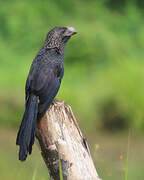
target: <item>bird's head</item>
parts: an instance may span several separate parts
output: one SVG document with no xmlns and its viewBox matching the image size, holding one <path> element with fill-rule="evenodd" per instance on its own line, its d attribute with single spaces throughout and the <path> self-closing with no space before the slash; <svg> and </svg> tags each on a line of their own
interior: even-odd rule
<svg viewBox="0 0 144 180">
<path fill-rule="evenodd" d="M 64 51 L 65 47 L 65 46 L 67 42 L 70 38 L 73 35 L 77 33 L 77 31 L 72 27 L 54 27 L 53 29 L 48 32 L 45 43 L 47 49 L 53 49 L 55 48 L 60 52 Z"/>
</svg>

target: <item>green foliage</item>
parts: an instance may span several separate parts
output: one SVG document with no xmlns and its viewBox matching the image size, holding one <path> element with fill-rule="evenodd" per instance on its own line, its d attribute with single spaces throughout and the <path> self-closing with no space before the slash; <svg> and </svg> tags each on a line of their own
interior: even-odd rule
<svg viewBox="0 0 144 180">
<path fill-rule="evenodd" d="M 17 125 L 21 118 L 24 107 L 24 86 L 31 62 L 39 48 L 42 44 L 49 29 L 54 26 L 65 25 L 73 26 L 78 30 L 78 34 L 72 38 L 67 47 L 65 59 L 65 74 L 58 97 L 60 99 L 64 99 L 67 103 L 71 104 L 74 112 L 82 125 L 90 129 L 95 129 L 96 126 L 101 124 L 102 116 L 101 112 L 102 108 L 109 100 L 114 101 L 122 114 L 126 120 L 129 127 L 134 127 L 140 130 L 144 130 L 144 117 L 143 113 L 144 105 L 144 85 L 143 81 L 144 73 L 143 68 L 144 64 L 143 60 L 144 56 L 144 35 L 143 14 L 136 6 L 128 1 L 124 7 L 123 13 L 118 11 L 113 11 L 106 6 L 105 1 L 70 1 L 63 0 L 59 1 L 55 0 L 39 1 L 32 1 L 30 4 L 29 1 L 19 1 L 15 0 L 12 2 L 8 0 L 0 2 L 0 47 L 1 51 L 0 56 L 0 82 L 1 86 L 0 99 L 0 123 L 7 125 Z"/>
</svg>

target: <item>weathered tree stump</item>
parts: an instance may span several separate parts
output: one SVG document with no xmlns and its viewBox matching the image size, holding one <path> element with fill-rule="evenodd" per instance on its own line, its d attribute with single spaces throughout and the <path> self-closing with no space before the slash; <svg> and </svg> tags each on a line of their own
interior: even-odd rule
<svg viewBox="0 0 144 180">
<path fill-rule="evenodd" d="M 92 160 L 88 147 L 87 143 L 81 132 L 79 128 L 76 120 L 73 114 L 70 106 L 65 104 L 64 101 L 60 102 L 55 100 L 46 113 L 41 119 L 37 121 L 36 136 L 39 142 L 42 156 L 48 169 L 51 176 L 54 180 L 59 180 L 60 178 L 59 167 L 60 163 L 59 162 L 59 158 L 61 161 L 62 171 L 64 180 L 100 180 L 97 173 Z"/>
</svg>

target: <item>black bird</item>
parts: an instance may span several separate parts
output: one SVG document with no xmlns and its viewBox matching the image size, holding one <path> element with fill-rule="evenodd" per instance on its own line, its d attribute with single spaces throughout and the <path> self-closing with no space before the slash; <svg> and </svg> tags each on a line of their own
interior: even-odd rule
<svg viewBox="0 0 144 180">
<path fill-rule="evenodd" d="M 16 144 L 20 146 L 19 153 L 19 160 L 23 161 L 26 160 L 28 152 L 30 155 L 32 151 L 32 145 L 34 144 L 35 136 L 35 131 L 36 121 L 37 117 L 41 118 L 49 107 L 57 93 L 60 87 L 61 81 L 64 74 L 64 59 L 65 47 L 67 42 L 71 36 L 77 33 L 73 27 L 56 27 L 49 31 L 45 41 L 42 47 L 37 54 L 31 66 L 29 74 L 26 82 L 25 91 L 25 111 L 23 117 L 17 137 Z"/>
</svg>

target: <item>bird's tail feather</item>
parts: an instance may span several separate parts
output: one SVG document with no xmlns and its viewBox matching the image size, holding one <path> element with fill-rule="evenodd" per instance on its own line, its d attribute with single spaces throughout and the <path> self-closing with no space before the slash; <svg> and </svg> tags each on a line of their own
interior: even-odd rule
<svg viewBox="0 0 144 180">
<path fill-rule="evenodd" d="M 19 155 L 19 160 L 23 161 L 26 160 L 28 152 L 30 155 L 32 151 L 32 145 L 34 144 L 35 134 L 35 128 L 37 115 L 38 105 L 38 97 L 33 95 L 30 95 L 27 102 L 26 107 L 20 127 L 17 137 L 16 144 L 20 146 Z"/>
</svg>

